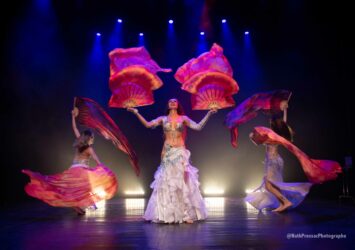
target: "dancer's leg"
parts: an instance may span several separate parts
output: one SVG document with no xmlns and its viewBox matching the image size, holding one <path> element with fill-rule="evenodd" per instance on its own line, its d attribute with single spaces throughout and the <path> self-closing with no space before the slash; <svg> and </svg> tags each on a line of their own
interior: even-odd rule
<svg viewBox="0 0 355 250">
<path fill-rule="evenodd" d="M 265 188 L 270 192 L 275 195 L 275 196 L 280 202 L 281 203 L 279 207 L 271 211 L 277 212 L 281 212 L 292 206 L 292 204 L 280 191 L 280 189 L 271 182 L 267 180 L 265 180 Z"/>
</svg>

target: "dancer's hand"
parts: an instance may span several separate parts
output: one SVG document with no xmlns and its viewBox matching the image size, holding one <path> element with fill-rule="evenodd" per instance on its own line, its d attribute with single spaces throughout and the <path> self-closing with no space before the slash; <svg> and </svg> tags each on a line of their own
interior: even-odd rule
<svg viewBox="0 0 355 250">
<path fill-rule="evenodd" d="M 210 114 L 214 114 L 217 113 L 218 109 L 216 108 L 212 108 L 214 109 L 210 109 L 208 113 Z"/>
<path fill-rule="evenodd" d="M 288 106 L 288 101 L 284 100 L 285 101 L 281 101 L 280 106 L 280 110 L 283 111 L 287 110 Z"/>
<path fill-rule="evenodd" d="M 77 117 L 79 114 L 79 109 L 77 107 L 73 107 L 75 108 L 71 111 L 71 113 L 73 117 Z"/>
<path fill-rule="evenodd" d="M 254 139 L 254 133 L 252 132 L 250 133 L 249 134 L 249 138 L 252 142 L 254 145 L 258 146 L 258 144 L 254 141 L 253 137 Z"/>
<path fill-rule="evenodd" d="M 138 112 L 138 109 L 130 107 L 126 109 L 128 110 L 127 111 L 131 112 L 135 114 L 139 113 Z"/>
</svg>

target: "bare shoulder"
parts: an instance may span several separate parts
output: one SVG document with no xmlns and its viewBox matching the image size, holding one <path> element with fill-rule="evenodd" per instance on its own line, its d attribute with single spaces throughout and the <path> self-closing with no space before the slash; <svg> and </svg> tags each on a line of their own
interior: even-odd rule
<svg viewBox="0 0 355 250">
<path fill-rule="evenodd" d="M 161 122 L 162 120 L 163 122 L 165 118 L 166 119 L 167 116 L 160 116 L 155 119 L 155 120 Z"/>
<path fill-rule="evenodd" d="M 188 116 L 184 115 L 182 115 L 181 118 L 183 122 L 189 122 L 190 120 L 190 118 Z"/>
<path fill-rule="evenodd" d="M 92 146 L 89 146 L 87 149 L 86 148 L 84 152 L 90 153 L 90 154 L 94 153 L 94 150 Z"/>
<path fill-rule="evenodd" d="M 183 115 L 181 116 L 184 121 L 186 120 L 190 120 L 190 119 L 187 115 Z"/>
</svg>

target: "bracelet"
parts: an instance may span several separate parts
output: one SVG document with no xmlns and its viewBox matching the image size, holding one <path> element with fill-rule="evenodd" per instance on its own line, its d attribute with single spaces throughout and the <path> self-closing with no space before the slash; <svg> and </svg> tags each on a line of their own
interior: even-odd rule
<svg viewBox="0 0 355 250">
<path fill-rule="evenodd" d="M 136 110 L 135 109 L 134 114 L 138 114 L 139 112 L 140 111 Z"/>
</svg>

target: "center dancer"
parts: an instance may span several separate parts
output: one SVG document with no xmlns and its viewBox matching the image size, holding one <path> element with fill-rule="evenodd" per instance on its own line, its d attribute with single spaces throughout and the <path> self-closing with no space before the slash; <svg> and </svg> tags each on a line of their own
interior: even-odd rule
<svg viewBox="0 0 355 250">
<path fill-rule="evenodd" d="M 198 124 L 185 115 L 182 107 L 178 100 L 174 98 L 168 101 L 167 112 L 165 116 L 161 116 L 149 122 L 134 108 L 128 108 L 127 110 L 135 114 L 145 127 L 150 128 L 154 128 L 160 125 L 163 127 L 164 137 L 164 143 L 161 158 L 161 163 L 154 175 L 155 179 L 151 185 L 153 191 L 144 214 L 143 219 L 157 223 L 192 223 L 197 220 L 204 220 L 207 216 L 207 209 L 203 198 L 199 189 L 198 173 L 198 169 L 190 164 L 190 151 L 186 149 L 185 145 L 186 133 L 186 126 L 195 130 L 201 130 L 204 126 L 211 115 L 218 111 L 215 109 L 210 110 Z"/>
</svg>

